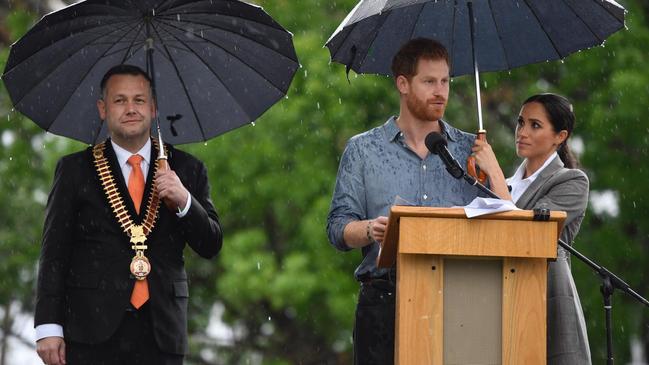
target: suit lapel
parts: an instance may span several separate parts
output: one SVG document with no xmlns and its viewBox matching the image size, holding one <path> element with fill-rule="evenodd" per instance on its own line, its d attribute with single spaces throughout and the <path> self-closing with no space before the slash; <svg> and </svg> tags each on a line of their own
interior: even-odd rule
<svg viewBox="0 0 649 365">
<path fill-rule="evenodd" d="M 532 204 L 536 201 L 532 198 L 534 198 L 536 194 L 545 183 L 559 170 L 564 166 L 562 162 L 558 156 L 557 156 L 543 169 L 531 185 L 529 186 L 516 203 L 516 207 L 517 206 L 522 209 L 530 209 Z"/>
</svg>

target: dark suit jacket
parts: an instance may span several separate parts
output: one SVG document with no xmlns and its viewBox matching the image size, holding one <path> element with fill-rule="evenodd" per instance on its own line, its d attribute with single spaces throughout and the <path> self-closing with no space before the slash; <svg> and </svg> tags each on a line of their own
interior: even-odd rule
<svg viewBox="0 0 649 365">
<path fill-rule="evenodd" d="M 130 262 L 134 254 L 129 239 L 119 225 L 110 207 L 94 167 L 92 149 L 65 156 L 57 164 L 53 186 L 47 204 L 42 247 L 39 265 L 35 318 L 35 325 L 55 323 L 63 326 L 65 338 L 80 343 L 96 344 L 105 341 L 116 331 L 129 304 L 134 281 L 129 269 Z M 189 294 L 187 276 L 184 267 L 183 250 L 187 244 L 202 257 L 213 258 L 222 247 L 222 234 L 216 211 L 211 201 L 205 166 L 191 155 L 169 147 L 169 163 L 191 195 L 191 207 L 186 216 L 179 218 L 161 202 L 157 221 L 146 242 L 147 246 L 146 255 L 152 264 L 152 271 L 148 277 L 150 296 L 149 303 L 155 337 L 160 348 L 166 352 L 181 354 L 187 353 L 187 307 Z M 133 218 L 137 216 L 111 145 L 107 140 L 105 151 L 122 197 Z M 139 224 L 144 217 L 145 203 L 150 195 L 154 168 L 150 166 L 140 216 L 134 219 Z M 153 147 L 151 161 L 155 160 L 156 153 Z"/>
<path fill-rule="evenodd" d="M 549 365 L 585 365 L 591 363 L 591 358 L 584 317 L 576 287 L 571 273 L 568 253 L 563 248 L 559 247 L 557 260 L 549 264 L 548 272 L 547 317 L 547 360 Z M 523 194 L 516 203 L 519 208 L 526 209 L 533 209 L 542 206 L 552 210 L 562 210 L 568 213 L 560 236 L 564 242 L 571 244 L 578 232 L 581 223 L 584 217 L 588 201 L 589 182 L 587 177 L 581 170 L 564 168 L 560 158 L 556 157 L 539 175 Z"/>
</svg>

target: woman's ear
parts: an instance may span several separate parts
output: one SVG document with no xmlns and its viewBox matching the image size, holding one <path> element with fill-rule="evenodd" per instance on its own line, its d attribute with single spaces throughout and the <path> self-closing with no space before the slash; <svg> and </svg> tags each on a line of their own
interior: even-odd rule
<svg viewBox="0 0 649 365">
<path fill-rule="evenodd" d="M 568 131 L 564 129 L 557 133 L 555 137 L 555 142 L 557 146 L 561 146 L 567 139 L 569 135 Z"/>
</svg>

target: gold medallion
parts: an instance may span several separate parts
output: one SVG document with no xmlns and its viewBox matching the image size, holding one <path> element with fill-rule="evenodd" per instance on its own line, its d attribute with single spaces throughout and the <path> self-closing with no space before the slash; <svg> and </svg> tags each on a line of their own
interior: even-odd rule
<svg viewBox="0 0 649 365">
<path fill-rule="evenodd" d="M 148 257 L 144 256 L 143 252 L 138 250 L 132 260 L 130 266 L 130 270 L 134 277 L 138 280 L 144 280 L 151 270 L 151 266 Z"/>
<path fill-rule="evenodd" d="M 123 230 L 130 239 L 131 247 L 135 252 L 135 254 L 130 265 L 130 271 L 137 280 L 144 280 L 151 271 L 151 265 L 149 259 L 143 254 L 147 248 L 145 244 L 147 237 L 152 231 L 158 217 L 158 211 L 160 204 L 156 183 L 153 181 L 149 198 L 146 207 L 144 218 L 141 224 L 135 224 L 124 204 L 124 200 L 117 189 L 115 179 L 108 160 L 104 154 L 104 150 L 106 147 L 106 141 L 93 146 L 93 156 L 97 174 L 101 182 L 105 194 L 118 222 Z M 156 160 L 154 167 L 154 177 L 160 166 L 160 160 Z M 160 150 L 160 147 L 155 139 L 151 140 L 156 151 Z"/>
</svg>

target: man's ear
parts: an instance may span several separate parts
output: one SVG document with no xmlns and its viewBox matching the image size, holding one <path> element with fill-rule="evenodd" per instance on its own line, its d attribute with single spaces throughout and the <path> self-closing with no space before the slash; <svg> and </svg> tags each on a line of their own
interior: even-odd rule
<svg viewBox="0 0 649 365">
<path fill-rule="evenodd" d="M 97 106 L 99 114 L 101 120 L 105 120 L 106 116 L 105 103 L 103 99 L 98 99 L 97 102 Z"/>
<path fill-rule="evenodd" d="M 399 75 L 396 79 L 395 82 L 396 86 L 400 93 L 401 94 L 407 94 L 409 90 L 409 82 L 408 78 L 403 75 Z"/>
</svg>

